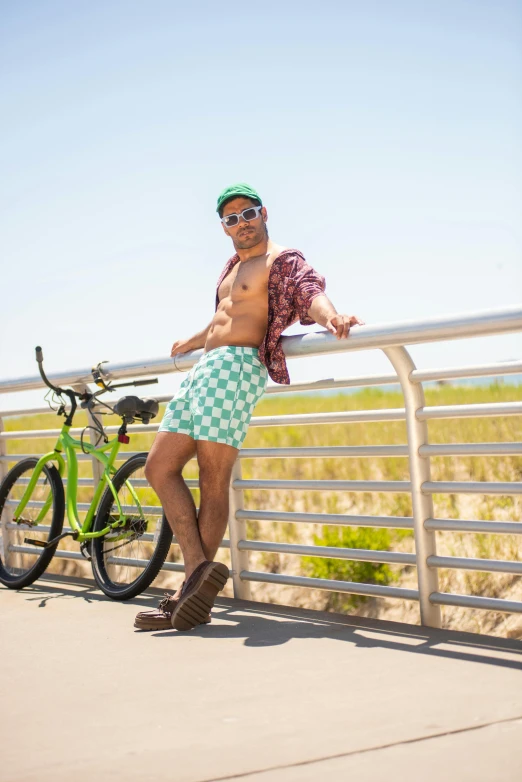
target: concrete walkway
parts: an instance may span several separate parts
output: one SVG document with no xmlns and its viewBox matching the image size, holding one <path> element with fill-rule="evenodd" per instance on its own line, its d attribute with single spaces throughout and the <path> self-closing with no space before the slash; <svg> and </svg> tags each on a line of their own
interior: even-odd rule
<svg viewBox="0 0 522 782">
<path fill-rule="evenodd" d="M 411 626 L 221 599 L 214 609 L 212 624 L 189 632 L 140 633 L 132 628 L 134 615 L 142 606 L 154 607 L 158 597 L 152 593 L 125 604 L 110 602 L 87 581 L 41 580 L 20 593 L 0 588 L 2 627 L 0 646 L 2 672 L 0 779 L 18 782 L 134 780 L 300 782 L 329 780 L 386 781 L 500 782 L 522 780 L 522 643 L 484 636 L 427 630 Z"/>
</svg>

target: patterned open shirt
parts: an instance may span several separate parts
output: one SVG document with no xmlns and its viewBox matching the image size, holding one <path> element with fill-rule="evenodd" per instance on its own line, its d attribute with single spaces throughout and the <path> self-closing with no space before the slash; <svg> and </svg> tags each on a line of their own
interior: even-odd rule
<svg viewBox="0 0 522 782">
<path fill-rule="evenodd" d="M 259 358 L 266 367 L 271 379 L 280 384 L 290 384 L 290 379 L 282 346 L 281 333 L 299 319 L 301 325 L 311 325 L 315 322 L 308 314 L 312 299 L 325 292 L 325 278 L 319 274 L 308 264 L 300 251 L 288 248 L 275 258 L 269 271 L 268 288 L 268 320 L 267 329 L 263 341 L 259 347 Z M 228 260 L 218 280 L 216 291 L 215 310 L 219 303 L 218 292 L 220 284 L 239 260 L 237 253 Z"/>
</svg>

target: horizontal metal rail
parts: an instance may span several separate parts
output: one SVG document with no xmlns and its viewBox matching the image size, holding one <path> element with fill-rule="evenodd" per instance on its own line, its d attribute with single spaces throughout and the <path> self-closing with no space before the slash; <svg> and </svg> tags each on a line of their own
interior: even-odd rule
<svg viewBox="0 0 522 782">
<path fill-rule="evenodd" d="M 341 491 L 361 493 L 410 493 L 410 481 L 336 480 L 296 480 L 242 479 L 233 481 L 232 488 L 237 489 L 280 490 Z M 522 494 L 522 482 L 473 482 L 429 481 L 422 484 L 422 492 L 428 494 L 472 494 L 495 495 L 517 495 Z M 150 486 L 145 479 L 133 479 L 132 484 L 137 488 Z M 185 479 L 186 484 L 189 488 L 198 489 L 199 485 L 199 479 Z M 78 485 L 87 486 L 93 486 L 93 479 L 78 478 Z M 27 482 L 29 479 L 21 479 L 20 483 Z"/>
<path fill-rule="evenodd" d="M 252 448 L 243 448 L 239 451 L 238 458 L 244 459 L 265 458 L 364 458 L 408 457 L 408 445 L 395 444 L 397 445 L 331 446 Z M 434 456 L 491 456 L 522 455 L 522 443 L 513 442 L 509 443 L 458 443 L 421 445 L 418 453 L 423 457 Z M 7 462 L 17 462 L 29 458 L 34 458 L 35 454 L 7 454 L 0 456 L 0 461 Z M 143 452 L 141 451 L 120 451 L 117 456 L 116 461 L 124 461 Z M 88 461 L 92 458 L 87 454 L 77 454 L 78 461 Z"/>
<path fill-rule="evenodd" d="M 24 524 L 19 525 L 14 522 L 9 522 L 5 525 L 7 529 L 12 529 L 20 531 L 26 531 L 31 530 L 33 533 L 38 532 L 50 534 L 51 529 L 50 525 L 37 524 L 37 526 L 23 525 Z M 144 533 L 139 538 L 140 542 L 153 542 L 155 537 L 154 533 Z M 226 538 L 223 538 L 219 547 L 219 548 L 228 549 L 230 548 L 230 539 Z M 179 545 L 175 536 L 173 536 L 172 545 Z"/>
<path fill-rule="evenodd" d="M 42 550 L 31 546 L 13 544 L 9 546 L 9 552 L 19 553 L 34 556 L 41 556 Z M 81 552 L 57 549 L 53 556 L 62 559 L 68 559 L 81 560 L 87 563 L 89 562 L 81 553 Z"/>
<path fill-rule="evenodd" d="M 242 509 L 236 511 L 236 518 L 243 520 L 256 520 L 273 522 L 319 524 L 327 526 L 349 526 L 404 529 L 413 530 L 413 519 L 409 517 L 351 515 L 339 514 L 292 512 L 257 510 Z"/>
<path fill-rule="evenodd" d="M 346 411 L 327 413 L 299 414 L 264 416 L 253 416 L 250 422 L 250 426 L 274 426 L 303 425 L 319 423 L 323 424 L 342 423 L 364 423 L 380 421 L 404 420 L 405 416 L 404 409 L 397 408 L 387 409 L 355 411 Z M 0 433 L 0 440 L 17 439 L 57 438 L 62 430 L 59 429 L 46 429 L 42 430 L 30 430 L 14 432 L 10 431 Z M 159 423 L 151 423 L 149 424 L 134 424 L 128 427 L 128 434 L 139 433 L 149 433 L 153 434 L 159 429 Z M 108 435 L 117 434 L 120 426 L 105 426 L 105 430 Z M 71 436 L 79 437 L 85 428 L 79 427 L 70 430 Z"/>
<path fill-rule="evenodd" d="M 8 548 L 9 552 L 21 553 L 35 555 L 40 555 L 42 550 L 36 550 L 31 546 L 26 546 L 18 544 L 9 544 Z M 79 559 L 88 561 L 80 552 L 76 552 L 65 549 L 56 549 L 54 556 L 61 558 Z M 154 534 L 146 533 L 140 536 L 139 542 L 154 542 Z M 222 539 L 219 549 L 230 549 L 230 539 Z M 39 532 L 50 531 L 50 527 L 40 526 L 39 524 L 38 528 L 32 528 L 33 532 Z M 118 560 L 119 565 L 124 558 L 110 557 L 106 560 L 114 565 L 114 561 Z M 169 562 L 165 562 L 161 569 L 172 569 Z M 133 560 L 129 559 L 125 561 L 148 563 L 148 560 Z M 174 537 L 171 545 L 179 545 Z M 137 567 L 145 567 L 147 564 L 141 564 Z M 16 527 L 19 525 L 6 525 Z"/>
<path fill-rule="evenodd" d="M 105 561 L 110 565 L 129 567 L 134 567 L 142 569 L 148 566 L 150 560 L 142 560 L 119 557 L 110 557 Z M 90 562 L 79 552 L 59 549 L 55 551 L 54 556 L 60 559 L 82 561 L 86 564 Z M 8 550 L 17 553 L 21 553 L 26 555 L 39 556 L 41 552 L 34 550 L 34 547 L 13 545 Z M 180 572 L 184 572 L 184 565 L 170 562 L 165 562 L 161 570 Z"/>
<path fill-rule="evenodd" d="M 0 434 L 0 440 L 53 439 L 57 439 L 61 433 L 61 429 L 56 428 L 52 429 L 29 430 L 13 431 L 5 431 Z M 159 425 L 150 424 L 148 425 L 143 424 L 130 426 L 128 430 L 130 434 L 141 430 L 155 432 Z M 70 429 L 69 435 L 79 438 L 86 427 L 79 427 Z M 106 426 L 104 428 L 107 434 L 117 434 L 121 426 Z M 88 454 L 79 454 L 79 456 L 88 456 Z"/>
<path fill-rule="evenodd" d="M 317 524 L 325 526 L 348 526 L 413 530 L 413 519 L 408 517 L 370 516 L 337 514 L 252 510 L 245 509 L 236 511 L 236 518 L 243 520 L 253 520 L 273 522 Z M 434 531 L 454 531 L 487 534 L 522 535 L 522 522 L 513 521 L 509 522 L 453 519 L 427 519 L 424 524 L 425 528 Z M 50 533 L 50 526 L 40 524 L 35 527 L 14 522 L 7 522 L 6 529 L 31 530 L 46 533 Z M 161 515 L 162 509 L 155 506 L 144 506 L 144 512 L 151 515 Z M 87 503 L 78 503 L 78 510 L 87 510 L 89 506 Z M 152 541 L 153 537 L 145 533 L 140 540 Z M 229 540 L 223 539 L 222 547 L 228 548 Z M 42 503 L 30 502 L 29 505 L 39 507 Z M 5 504 L 15 505 L 15 501 L 9 501 Z M 130 512 L 124 507 L 124 512 Z"/>
<path fill-rule="evenodd" d="M 420 446 L 419 451 L 420 456 L 426 457 L 431 456 L 499 456 L 522 455 L 522 443 L 512 442 L 510 443 L 469 443 L 433 444 Z"/>
<path fill-rule="evenodd" d="M 324 425 L 336 423 L 360 423 L 383 422 L 405 420 L 405 410 L 402 408 L 301 414 L 253 416 L 249 426 L 288 426 L 320 424 Z M 490 417 L 522 415 L 522 402 L 511 402 L 509 403 L 498 403 L 423 407 L 417 411 L 416 415 L 419 420 L 430 420 L 450 418 Z M 6 431 L 0 433 L 0 440 L 9 440 L 57 438 L 62 430 L 59 429 L 46 429 L 42 430 Z M 155 433 L 160 426 L 156 424 L 136 424 L 129 426 L 128 433 Z M 120 426 L 108 426 L 104 428 L 108 435 L 117 434 Z M 70 429 L 71 436 L 80 436 L 84 428 Z"/>
<path fill-rule="evenodd" d="M 84 486 L 93 487 L 94 483 L 93 478 L 82 478 L 77 479 L 78 486 Z M 24 477 L 18 479 L 17 483 L 25 485 L 29 483 L 30 478 L 22 478 Z M 68 482 L 67 478 L 62 478 L 62 481 L 65 487 Z M 39 479 L 38 483 L 39 485 L 41 481 Z"/>
<path fill-rule="evenodd" d="M 484 377 L 491 377 L 514 374 L 522 374 L 522 361 L 518 360 L 509 361 L 467 366 L 455 368 L 441 368 L 420 370 L 418 369 L 413 370 L 410 376 L 411 382 L 430 382 L 434 381 L 471 378 Z"/>
<path fill-rule="evenodd" d="M 38 533 L 44 533 L 49 534 L 51 529 L 49 525 L 43 525 L 39 524 L 35 527 L 36 526 L 22 525 L 24 524 L 19 525 L 11 522 L 6 524 L 6 529 L 14 529 L 18 531 L 28 531 L 30 530 L 33 534 Z M 140 542 L 153 542 L 155 536 L 151 533 L 144 533 L 139 538 Z"/>
<path fill-rule="evenodd" d="M 430 601 L 434 604 L 493 611 L 512 613 L 522 613 L 522 602 L 498 598 L 492 598 L 477 596 L 453 594 L 449 593 L 436 592 L 429 595 Z"/>
<path fill-rule="evenodd" d="M 411 382 L 433 382 L 444 380 L 504 376 L 522 374 L 522 361 L 507 361 L 478 365 L 474 365 L 455 368 L 438 368 L 422 370 L 414 369 L 410 376 Z M 363 376 L 344 378 L 330 378 L 313 382 L 293 383 L 287 387 L 282 387 L 275 384 L 267 387 L 266 393 L 277 393 L 305 391 L 309 393 L 318 390 L 333 390 L 337 389 L 391 385 L 399 385 L 399 380 L 396 374 L 376 374 Z"/>
<path fill-rule="evenodd" d="M 52 411 L 47 407 L 40 406 L 42 407 L 26 408 L 18 408 L 8 409 L 0 411 L 0 418 L 21 417 L 47 414 L 51 415 L 52 414 L 56 415 L 56 411 Z"/>
<path fill-rule="evenodd" d="M 275 543 L 256 540 L 242 540 L 237 544 L 240 550 L 307 556 L 336 559 L 405 565 L 416 565 L 416 555 L 408 553 L 334 547 L 279 543 Z"/>
<path fill-rule="evenodd" d="M 417 369 L 413 370 L 410 376 L 411 382 L 432 382 L 442 380 L 504 376 L 522 374 L 522 361 L 506 361 L 479 365 L 475 365 L 453 368 L 438 368 L 421 370 Z M 331 378 L 323 380 L 299 383 L 293 383 L 287 386 L 273 383 L 267 386 L 265 394 L 276 394 L 293 393 L 302 391 L 311 392 L 319 390 L 326 390 L 387 385 L 399 385 L 397 374 L 374 374 L 370 375 L 335 379 Z M 50 410 L 48 406 L 41 407 L 10 409 L 0 411 L 0 418 L 48 414 L 56 416 L 56 411 Z M 154 395 L 158 402 L 163 403 L 170 401 L 172 395 Z"/>
<path fill-rule="evenodd" d="M 257 448 L 244 448 L 240 450 L 239 457 L 243 459 L 256 458 L 351 458 L 374 457 L 408 457 L 408 445 L 400 445 L 354 446 L 329 446 L 295 447 Z"/>
<path fill-rule="evenodd" d="M 284 575 L 253 571 L 241 571 L 240 576 L 243 581 L 277 584 L 288 586 L 325 590 L 374 597 L 382 597 L 418 601 L 419 595 L 418 590 L 361 583 L 340 581 L 328 579 Z"/>
<path fill-rule="evenodd" d="M 108 557 L 105 562 L 109 565 L 128 567 L 133 567 L 141 569 L 145 569 L 149 564 L 149 560 L 120 557 Z M 184 572 L 185 569 L 182 563 L 165 562 L 162 568 L 162 570 L 178 572 Z"/>
<path fill-rule="evenodd" d="M 235 489 L 284 490 L 337 491 L 358 492 L 382 492 L 409 493 L 411 489 L 410 482 L 406 481 L 367 481 L 333 480 L 275 480 L 253 479 L 234 480 L 231 487 Z"/>
<path fill-rule="evenodd" d="M 490 403 L 484 404 L 450 405 L 425 407 L 417 411 L 417 418 L 420 420 L 430 420 L 450 418 L 487 417 L 492 417 L 522 415 L 522 402 L 510 402 L 506 403 Z"/>
<path fill-rule="evenodd" d="M 0 462 L 9 463 L 17 463 L 26 459 L 34 458 L 38 458 L 43 454 L 34 454 L 36 453 L 29 454 L 25 453 L 21 454 L 12 453 L 14 454 L 4 454 L 0 455 Z M 91 457 L 86 454 L 77 454 L 78 461 L 91 461 Z"/>
<path fill-rule="evenodd" d="M 163 509 L 159 506 L 149 506 L 141 506 L 141 509 L 144 514 L 151 515 L 155 515 L 159 516 L 163 515 Z M 44 506 L 44 502 L 40 501 L 30 500 L 25 507 L 41 508 Z M 137 509 L 136 506 L 122 506 L 122 512 L 127 513 L 136 513 Z M 77 506 L 78 511 L 86 511 L 90 508 L 90 504 L 79 502 Z M 6 500 L 5 506 L 15 507 L 19 504 L 17 500 Z M 19 527 L 19 525 L 15 523 L 8 523 L 6 528 Z M 39 525 L 38 525 L 38 530 L 43 528 Z"/>
<path fill-rule="evenodd" d="M 0 455 L 0 462 L 9 463 L 17 463 L 26 459 L 38 457 L 43 454 L 12 454 L 4 454 Z M 125 461 L 132 456 L 142 453 L 140 450 L 135 452 L 119 452 L 116 457 L 116 461 Z M 93 459 L 87 454 L 80 453 L 76 454 L 78 461 L 85 461 L 89 462 Z"/>
<path fill-rule="evenodd" d="M 434 531 L 453 531 L 488 534 L 522 534 L 522 522 L 510 522 L 454 519 L 427 519 L 424 523 L 424 528 Z"/>
<path fill-rule="evenodd" d="M 429 567 L 468 570 L 483 572 L 496 572 L 510 574 L 522 575 L 522 562 L 505 561 L 475 558 L 467 558 L 447 556 L 431 556 L 427 558 L 427 563 Z"/>
<path fill-rule="evenodd" d="M 400 346 L 514 332 L 521 330 L 522 307 L 511 307 L 506 309 L 474 313 L 458 314 L 419 321 L 406 321 L 399 323 L 367 325 L 352 329 L 348 340 L 340 340 L 326 331 L 283 337 L 283 349 L 286 357 L 320 355 L 358 350 Z M 129 363 L 119 364 L 110 362 L 104 365 L 104 373 L 110 380 L 166 374 L 190 369 L 202 354 L 202 349 L 170 358 L 148 359 Z M 93 382 L 91 367 L 58 373 L 49 373 L 50 380 L 57 385 L 83 385 Z M 39 374 L 28 377 L 0 381 L 0 393 L 31 390 L 43 387 Z"/>
<path fill-rule="evenodd" d="M 472 494 L 495 495 L 517 495 L 522 494 L 522 482 L 479 482 L 475 481 L 463 482 L 441 481 L 427 481 L 422 486 L 422 492 L 429 494 Z"/>
</svg>

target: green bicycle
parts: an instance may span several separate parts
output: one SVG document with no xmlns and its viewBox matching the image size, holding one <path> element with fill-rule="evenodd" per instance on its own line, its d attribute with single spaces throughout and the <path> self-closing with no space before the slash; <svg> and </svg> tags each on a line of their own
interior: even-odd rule
<svg viewBox="0 0 522 782">
<path fill-rule="evenodd" d="M 53 398 L 59 406 L 57 413 L 66 417 L 54 450 L 40 457 L 29 457 L 17 463 L 0 484 L 0 583 L 10 588 L 19 589 L 31 584 L 42 575 L 51 561 L 61 540 L 69 536 L 79 543 L 81 554 L 91 561 L 95 580 L 106 595 L 114 600 L 127 600 L 139 594 L 151 584 L 165 561 L 172 539 L 172 532 L 155 494 L 145 478 L 144 471 L 147 453 L 133 455 L 117 470 L 114 465 L 122 443 L 128 443 L 127 425 L 137 420 L 147 424 L 159 411 L 157 400 L 125 395 L 112 407 L 98 400 L 100 395 L 112 389 L 156 383 L 158 379 L 116 384 L 105 381 L 99 366 L 92 374 L 100 390 L 79 392 L 72 389 L 62 389 L 52 384 L 44 374 L 42 348 L 36 347 L 36 358 L 43 381 L 53 392 Z M 82 408 L 92 412 L 97 404 L 122 417 L 122 423 L 116 438 L 109 440 L 97 415 L 91 415 L 91 426 L 84 429 L 80 439 L 73 438 L 70 433 L 79 399 Z M 78 452 L 95 457 L 103 470 L 90 504 L 78 504 L 78 489 L 85 481 L 78 477 Z M 85 442 L 84 435 L 89 427 L 98 433 L 97 443 Z M 66 508 L 70 529 L 62 532 Z M 79 509 L 86 511 L 83 523 L 79 519 Z M 66 493 L 63 485 L 67 463 Z"/>
</svg>

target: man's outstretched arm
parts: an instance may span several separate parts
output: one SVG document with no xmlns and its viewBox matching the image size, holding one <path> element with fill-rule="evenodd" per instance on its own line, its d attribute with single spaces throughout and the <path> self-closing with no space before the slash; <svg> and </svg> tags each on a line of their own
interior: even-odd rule
<svg viewBox="0 0 522 782">
<path fill-rule="evenodd" d="M 210 322 L 206 328 L 196 334 L 188 339 L 176 341 L 173 345 L 171 351 L 171 357 L 172 357 L 180 353 L 185 353 L 200 348 L 204 347 L 212 322 Z"/>
<path fill-rule="evenodd" d="M 294 295 L 294 302 L 301 325 L 310 325 L 314 322 L 325 327 L 339 339 L 347 337 L 351 326 L 365 324 L 358 317 L 339 314 L 324 292 L 326 285 L 325 277 L 317 272 L 314 268 L 305 262 L 300 262 L 297 267 L 295 278 L 296 287 Z"/>
<path fill-rule="evenodd" d="M 358 325 L 364 325 L 364 322 L 355 316 L 350 316 L 338 313 L 332 303 L 324 293 L 320 293 L 314 297 L 308 310 L 308 315 L 317 323 L 325 327 L 339 339 L 347 337 L 351 326 Z"/>
</svg>

